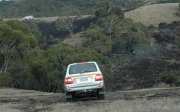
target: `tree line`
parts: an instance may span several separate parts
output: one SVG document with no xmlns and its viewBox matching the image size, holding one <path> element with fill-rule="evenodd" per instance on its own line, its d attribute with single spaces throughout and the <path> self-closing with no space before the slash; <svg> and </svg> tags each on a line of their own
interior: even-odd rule
<svg viewBox="0 0 180 112">
<path fill-rule="evenodd" d="M 59 90 L 60 92 L 63 84 L 63 81 L 67 65 L 71 63 L 82 61 L 97 61 L 104 75 L 106 80 L 113 80 L 113 77 L 111 69 L 111 63 L 108 57 L 112 52 L 112 46 L 118 44 L 123 44 L 127 52 L 132 52 L 133 44 L 148 44 L 151 42 L 149 34 L 146 27 L 140 23 L 135 23 L 130 19 L 125 19 L 122 9 L 118 6 L 111 4 L 111 2 L 102 2 L 98 7 L 95 13 L 96 17 L 98 18 L 96 22 L 90 25 L 89 28 L 83 31 L 83 38 L 86 38 L 86 41 L 84 41 L 82 47 L 78 48 L 73 47 L 56 43 L 50 45 L 45 49 L 40 46 L 44 43 L 45 36 L 43 36 L 39 30 L 37 25 L 33 23 L 29 25 L 23 22 L 12 20 L 14 21 L 1 21 L 0 24 L 0 82 L 0 86 L 17 87 L 15 88 L 31 89 L 45 91 L 51 91 L 55 92 Z M 58 24 L 59 22 L 57 19 L 57 29 L 62 30 L 67 30 L 67 26 L 68 22 L 62 24 Z M 66 21 L 67 18 L 63 20 Z M 74 24 L 73 22 L 70 24 Z"/>
<path fill-rule="evenodd" d="M 63 10 L 66 5 L 70 5 L 77 9 L 78 10 L 83 14 L 93 14 L 96 12 L 96 8 L 97 8 L 101 1 L 97 0 L 22 0 L 18 2 L 10 1 L 1 1 L 0 4 L 0 19 L 7 18 L 21 18 L 28 15 L 33 15 L 36 17 L 43 17 L 56 16 L 60 16 L 64 15 Z M 128 10 L 137 8 L 145 4 L 146 1 L 142 0 L 112 0 L 111 2 L 114 4 L 121 6 L 124 10 Z M 179 2 L 179 0 L 163 0 L 163 2 Z M 102 0 L 105 1 L 109 1 L 107 0 Z"/>
<path fill-rule="evenodd" d="M 0 52 L 0 86 L 5 86 L 21 88 L 27 89 L 31 89 L 45 91 L 57 91 L 57 89 L 61 90 L 62 84 L 63 86 L 63 81 L 67 65 L 71 63 L 82 61 L 88 61 L 93 60 L 98 62 L 104 72 L 107 78 L 112 79 L 111 73 L 109 69 L 111 65 L 109 59 L 101 54 L 97 53 L 86 48 L 74 48 L 69 46 L 63 45 L 55 44 L 51 46 L 46 50 L 40 49 L 39 47 L 37 38 L 33 35 L 28 25 L 19 21 L 8 21 L 6 22 L 0 22 L 0 47 L 1 45 Z"/>
<path fill-rule="evenodd" d="M 55 38 L 46 36 L 42 34 L 38 27 L 36 23 L 28 24 L 24 23 L 26 22 L 14 21 L 1 21 L 0 24 L 0 87 L 3 86 L 37 90 L 53 92 L 62 91 L 62 87 L 65 73 L 67 65 L 71 63 L 82 61 L 95 61 L 99 64 L 102 71 L 104 75 L 106 80 L 113 80 L 113 75 L 111 67 L 111 61 L 109 57 L 111 54 L 123 49 L 127 53 L 132 55 L 136 55 L 134 51 L 134 45 L 146 45 L 150 46 L 152 43 L 152 39 L 147 27 L 140 23 L 135 23 L 132 19 L 128 18 L 124 18 L 124 13 L 119 6 L 115 5 L 111 2 L 103 1 L 98 6 L 94 14 L 98 20 L 93 23 L 86 29 L 81 32 L 82 36 L 85 40 L 82 45 L 82 47 L 74 47 L 57 43 L 48 43 L 50 42 L 45 40 L 48 39 L 55 40 Z M 62 20 L 58 19 L 55 24 L 55 26 L 59 31 L 68 30 L 72 39 L 73 37 L 73 27 L 70 26 L 74 25 L 75 27 L 74 21 L 69 20 L 66 10 L 62 13 L 66 13 L 67 17 Z M 80 14 L 74 8 L 70 8 L 68 12 L 73 12 L 69 15 Z M 42 47 L 45 44 L 49 45 L 46 48 Z"/>
</svg>

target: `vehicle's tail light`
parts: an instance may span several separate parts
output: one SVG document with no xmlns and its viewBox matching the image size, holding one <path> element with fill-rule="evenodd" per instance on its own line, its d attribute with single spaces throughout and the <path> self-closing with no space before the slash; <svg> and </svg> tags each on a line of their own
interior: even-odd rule
<svg viewBox="0 0 180 112">
<path fill-rule="evenodd" d="M 73 81 L 71 77 L 66 77 L 68 78 L 65 78 L 64 84 L 73 84 Z"/>
<path fill-rule="evenodd" d="M 95 79 L 95 81 L 103 81 L 104 79 L 102 75 L 103 74 L 96 74 Z"/>
</svg>

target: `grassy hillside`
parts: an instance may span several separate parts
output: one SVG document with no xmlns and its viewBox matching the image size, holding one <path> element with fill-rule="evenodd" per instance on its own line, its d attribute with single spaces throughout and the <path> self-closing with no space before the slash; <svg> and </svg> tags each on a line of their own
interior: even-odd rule
<svg viewBox="0 0 180 112">
<path fill-rule="evenodd" d="M 48 16 L 54 16 L 63 15 L 63 7 L 67 5 L 71 5 L 75 8 L 79 10 L 83 14 L 93 14 L 96 10 L 97 6 L 99 5 L 101 1 L 97 0 L 11 0 L 13 1 L 5 2 L 0 2 L 0 18 L 8 18 L 21 17 L 29 15 L 33 15 L 37 17 Z M 134 9 L 147 4 L 153 4 L 158 2 L 162 0 L 127 0 L 110 0 L 112 1 L 107 1 L 122 7 L 125 10 L 129 10 Z M 162 1 L 171 2 L 176 2 L 179 0 L 164 0 Z"/>
<path fill-rule="evenodd" d="M 145 25 L 147 26 L 152 25 L 157 27 L 159 24 L 160 23 L 170 23 L 174 21 L 179 21 L 180 19 L 180 17 L 176 16 L 175 12 L 176 13 L 178 11 L 179 5 L 178 3 L 168 3 L 166 4 L 160 4 L 150 5 L 138 8 L 138 9 L 131 11 L 125 13 L 125 17 L 127 18 L 131 18 L 136 22 L 141 22 Z"/>
</svg>

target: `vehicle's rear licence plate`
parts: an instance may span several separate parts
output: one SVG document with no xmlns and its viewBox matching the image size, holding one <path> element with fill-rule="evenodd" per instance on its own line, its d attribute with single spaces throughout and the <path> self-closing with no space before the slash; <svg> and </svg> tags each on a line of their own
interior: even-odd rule
<svg viewBox="0 0 180 112">
<path fill-rule="evenodd" d="M 84 82 L 88 81 L 88 77 L 82 77 L 81 79 L 80 77 L 80 82 Z"/>
</svg>

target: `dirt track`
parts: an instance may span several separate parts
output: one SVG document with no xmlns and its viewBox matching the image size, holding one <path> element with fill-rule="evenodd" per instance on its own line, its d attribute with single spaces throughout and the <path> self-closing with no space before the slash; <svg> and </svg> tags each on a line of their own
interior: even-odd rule
<svg viewBox="0 0 180 112">
<path fill-rule="evenodd" d="M 163 88 L 161 89 L 145 89 L 141 90 L 125 91 L 120 91 L 106 92 L 106 100 L 101 101 L 97 100 L 94 98 L 82 99 L 69 103 L 65 102 L 64 95 L 65 94 L 59 93 L 50 93 L 35 91 L 24 90 L 10 89 L 0 89 L 0 112 L 49 112 L 54 111 L 52 112 L 61 111 L 70 111 L 72 107 L 73 108 L 75 109 L 74 112 L 79 111 L 78 109 L 82 106 L 83 106 L 83 110 L 89 108 L 89 112 L 100 111 L 110 111 L 108 106 L 112 107 L 113 106 L 117 106 L 113 108 L 115 112 L 118 111 L 119 106 L 121 106 L 126 104 L 127 106 L 136 104 L 137 106 L 136 107 L 144 105 L 142 102 L 146 102 L 145 104 L 150 104 L 154 105 L 155 102 L 159 102 L 160 105 L 166 105 L 166 101 L 171 102 L 172 106 L 179 105 L 180 105 L 180 88 Z M 170 110 L 175 112 L 180 109 L 180 106 L 178 109 L 172 110 Z M 125 110 L 129 108 L 130 107 L 123 106 Z M 101 108 L 103 109 L 106 108 L 108 109 L 102 110 L 97 110 L 97 109 Z M 128 110 L 128 111 L 133 112 L 133 108 L 132 111 Z M 118 106 L 117 104 L 122 104 Z M 62 107 L 60 110 L 58 108 Z M 136 110 L 139 111 L 143 111 L 141 110 Z M 164 101 L 160 101 L 162 100 L 166 100 Z M 154 110 L 150 110 L 148 111 L 152 111 Z M 98 104 L 98 108 L 97 107 Z"/>
<path fill-rule="evenodd" d="M 60 16 L 62 17 L 56 16 L 52 16 L 54 17 L 35 17 L 33 21 L 36 22 L 53 22 L 57 20 L 59 18 L 66 18 L 68 17 Z M 22 18 L 6 18 L 2 20 L 4 21 L 13 20 L 17 20 L 22 21 Z M 87 18 L 93 16 L 91 15 L 83 15 L 79 18 L 77 19 L 80 19 Z M 74 16 L 70 16 L 70 18 L 72 17 L 76 17 Z M 28 20 L 27 19 L 27 21 L 28 21 Z"/>
</svg>

